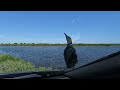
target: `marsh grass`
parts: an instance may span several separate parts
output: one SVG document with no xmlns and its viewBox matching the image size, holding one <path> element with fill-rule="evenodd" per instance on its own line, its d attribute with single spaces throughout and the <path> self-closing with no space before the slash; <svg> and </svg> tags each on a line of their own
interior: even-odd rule
<svg viewBox="0 0 120 90">
<path fill-rule="evenodd" d="M 38 67 L 37 69 L 37 66 L 36 68 L 34 64 L 28 61 L 20 60 L 22 59 L 18 58 L 8 55 L 4 54 L 2 55 L 0 55 L 0 74 L 5 73 L 9 73 L 24 72 L 39 71 L 59 71 L 59 69 L 55 68 L 55 70 L 52 66 L 50 67 Z"/>
</svg>

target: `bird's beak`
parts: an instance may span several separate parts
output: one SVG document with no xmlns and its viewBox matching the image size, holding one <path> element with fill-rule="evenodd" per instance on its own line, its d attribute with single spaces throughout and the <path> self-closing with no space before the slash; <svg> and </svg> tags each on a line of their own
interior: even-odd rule
<svg viewBox="0 0 120 90">
<path fill-rule="evenodd" d="M 64 32 L 65 36 L 68 36 L 65 34 Z"/>
</svg>

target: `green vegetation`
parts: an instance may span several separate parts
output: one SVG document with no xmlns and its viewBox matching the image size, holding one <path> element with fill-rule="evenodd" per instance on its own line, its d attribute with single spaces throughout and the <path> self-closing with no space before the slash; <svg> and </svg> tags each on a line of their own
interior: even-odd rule
<svg viewBox="0 0 120 90">
<path fill-rule="evenodd" d="M 37 67 L 39 68 L 35 67 L 35 65 L 30 62 L 22 60 L 19 58 L 14 57 L 9 55 L 3 54 L 4 55 L 0 55 L 0 74 L 5 73 L 10 73 L 23 72 L 27 72 L 31 71 L 29 72 L 34 71 L 55 71 L 53 70 L 58 71 L 57 67 L 56 69 L 53 69 L 53 67 Z"/>
<path fill-rule="evenodd" d="M 50 43 L 12 43 L 14 44 L 8 43 L 1 43 L 0 46 L 66 46 L 66 44 L 62 44 L 58 43 L 54 44 Z M 75 44 L 72 45 L 76 46 L 120 46 L 120 44 L 86 44 L 79 43 Z"/>
<path fill-rule="evenodd" d="M 67 44 L 58 44 L 60 43 L 56 44 L 44 43 L 14 43 L 12 44 L 8 43 L 4 43 L 6 44 L 1 43 L 0 46 L 65 46 Z"/>
<path fill-rule="evenodd" d="M 120 46 L 120 44 L 72 44 L 75 46 Z"/>
</svg>

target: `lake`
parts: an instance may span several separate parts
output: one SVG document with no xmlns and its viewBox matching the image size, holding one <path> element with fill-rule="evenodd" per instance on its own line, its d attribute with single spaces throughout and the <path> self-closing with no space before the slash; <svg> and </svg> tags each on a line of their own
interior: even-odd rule
<svg viewBox="0 0 120 90">
<path fill-rule="evenodd" d="M 24 60 L 29 61 L 35 64 L 37 66 L 35 67 L 42 66 L 47 66 L 45 67 L 51 66 L 56 67 L 60 69 L 66 68 L 66 65 L 64 59 L 64 55 L 63 57 L 64 50 L 66 46 L 0 46 L 0 54 L 9 54 L 13 56 L 18 57 Z M 75 47 L 78 57 L 78 62 L 76 66 L 77 67 L 84 65 L 91 62 L 108 55 L 118 51 L 120 51 L 120 46 L 77 46 Z"/>
</svg>

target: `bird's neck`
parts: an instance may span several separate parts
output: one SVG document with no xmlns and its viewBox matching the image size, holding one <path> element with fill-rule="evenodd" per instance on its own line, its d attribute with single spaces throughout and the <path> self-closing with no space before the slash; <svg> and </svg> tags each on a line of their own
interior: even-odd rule
<svg viewBox="0 0 120 90">
<path fill-rule="evenodd" d="M 72 46 L 72 44 L 67 44 L 67 46 Z"/>
</svg>

